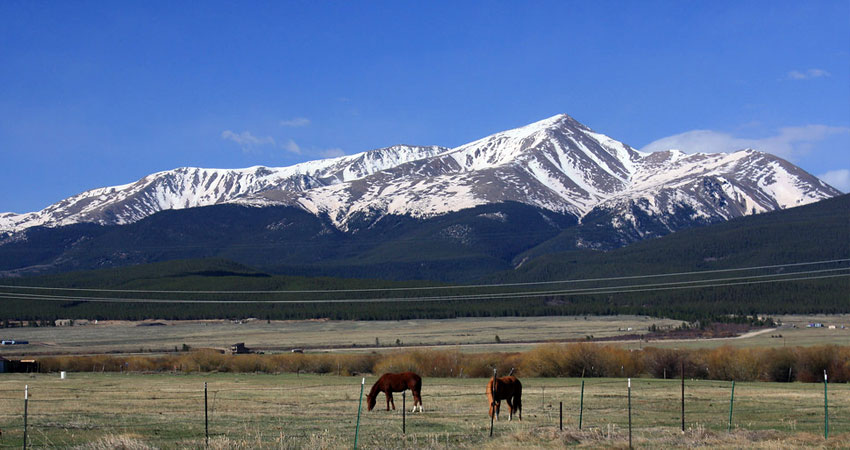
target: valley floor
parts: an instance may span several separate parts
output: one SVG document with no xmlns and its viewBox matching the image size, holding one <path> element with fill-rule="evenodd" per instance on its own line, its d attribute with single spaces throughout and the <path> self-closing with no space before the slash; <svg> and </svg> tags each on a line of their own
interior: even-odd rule
<svg viewBox="0 0 850 450">
<path fill-rule="evenodd" d="M 249 320 L 245 321 L 165 321 L 161 320 L 138 322 L 112 321 L 90 322 L 78 321 L 72 326 L 44 327 L 0 328 L 0 340 L 28 341 L 27 345 L 0 345 L 0 356 L 43 356 L 47 355 L 165 353 L 191 348 L 216 348 L 229 350 L 231 345 L 242 342 L 251 350 L 269 353 L 288 352 L 292 350 L 345 352 L 386 351 L 412 346 L 449 347 L 471 352 L 508 351 L 523 351 L 545 342 L 579 341 L 591 338 L 627 348 L 653 347 L 709 348 L 727 345 L 738 347 L 756 346 L 761 347 L 802 346 L 824 344 L 850 345 L 850 315 L 827 316 L 777 316 L 782 325 L 774 330 L 758 330 L 733 339 L 662 339 L 649 341 L 641 339 L 617 340 L 618 336 L 647 334 L 650 326 L 666 329 L 681 325 L 680 321 L 642 316 L 578 316 L 503 318 L 472 318 L 437 320 L 387 321 L 332 321 L 328 320 L 282 321 Z M 823 327 L 808 327 L 819 322 Z"/>
</svg>

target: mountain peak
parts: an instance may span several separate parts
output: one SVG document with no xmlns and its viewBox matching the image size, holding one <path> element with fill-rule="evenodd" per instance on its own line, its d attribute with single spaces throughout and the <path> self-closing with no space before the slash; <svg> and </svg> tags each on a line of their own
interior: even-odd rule
<svg viewBox="0 0 850 450">
<path fill-rule="evenodd" d="M 623 143 L 588 128 L 567 114 L 558 114 L 527 125 L 497 133 L 452 149 L 446 147 L 397 145 L 346 156 L 300 163 L 289 167 L 256 166 L 243 169 L 207 169 L 187 167 L 151 174 L 131 184 L 90 190 L 48 206 L 42 211 L 24 214 L 0 214 L 0 232 L 16 232 L 35 225 L 57 226 L 75 223 L 128 224 L 166 209 L 181 209 L 225 203 L 295 206 L 316 214 L 326 214 L 342 230 L 351 218 L 392 214 L 427 217 L 492 203 L 518 202 L 583 218 L 602 206 L 624 211 L 623 223 L 650 215 L 685 214 L 707 221 L 798 205 L 839 194 L 790 163 L 749 148 L 732 154 L 686 154 L 673 150 L 651 154 L 639 152 Z M 636 215 L 631 205 L 650 205 L 646 211 Z"/>
</svg>

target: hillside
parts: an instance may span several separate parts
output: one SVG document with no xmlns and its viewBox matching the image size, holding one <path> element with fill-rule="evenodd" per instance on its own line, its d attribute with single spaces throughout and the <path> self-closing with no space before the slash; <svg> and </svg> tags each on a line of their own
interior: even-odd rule
<svg viewBox="0 0 850 450">
<path fill-rule="evenodd" d="M 219 317 L 381 319 L 436 318 L 473 316 L 641 313 L 690 320 L 716 320 L 730 314 L 829 313 L 850 313 L 848 263 L 850 256 L 850 194 L 810 205 L 748 217 L 641 242 L 610 252 L 582 250 L 532 258 L 515 270 L 494 273 L 478 281 L 487 284 L 588 279 L 786 265 L 780 268 L 629 281 L 617 280 L 571 285 L 464 287 L 447 288 L 430 282 L 402 283 L 363 279 L 306 278 L 276 275 L 223 260 L 177 261 L 123 268 L 3 280 L 2 311 L 3 319 L 50 318 L 192 318 Z M 11 285 L 119 289 L 191 291 L 232 291 L 223 294 L 191 293 L 40 291 L 13 289 Z M 639 288 L 642 283 L 696 282 L 705 279 L 711 287 L 644 288 Z M 557 290 L 567 291 L 576 287 L 602 289 L 604 293 L 591 295 L 586 293 L 540 294 Z M 85 299 L 144 298 L 148 303 L 89 302 Z M 786 264 L 833 260 L 844 262 L 795 267 Z M 726 285 L 715 280 L 737 276 L 735 283 L 760 282 L 756 284 Z M 826 274 L 838 277 L 793 281 L 780 281 Z M 353 299 L 372 299 L 368 302 L 316 302 Z M 224 303 L 169 303 L 173 301 L 220 301 Z M 291 291 L 253 294 L 245 291 Z M 833 272 L 802 274 L 814 270 L 829 270 Z M 258 304 L 251 301 L 279 301 Z"/>
</svg>

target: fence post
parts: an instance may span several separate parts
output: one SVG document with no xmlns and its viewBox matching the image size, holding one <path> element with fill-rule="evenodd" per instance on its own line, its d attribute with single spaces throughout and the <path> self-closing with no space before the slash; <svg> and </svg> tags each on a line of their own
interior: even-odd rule
<svg viewBox="0 0 850 450">
<path fill-rule="evenodd" d="M 205 444 L 208 448 L 209 444 L 209 440 L 208 417 L 208 389 L 207 382 L 204 382 L 204 398 L 205 420 Z"/>
<path fill-rule="evenodd" d="M 542 386 L 542 395 L 541 408 L 541 412 L 545 411 L 545 386 Z"/>
<path fill-rule="evenodd" d="M 563 403 L 561 400 L 559 403 L 559 425 L 560 431 L 563 431 Z"/>
<path fill-rule="evenodd" d="M 683 433 L 685 430 L 685 365 L 683 360 L 681 366 L 681 429 Z"/>
<path fill-rule="evenodd" d="M 23 419 L 24 423 L 23 438 L 23 448 L 26 449 L 27 447 L 28 428 L 27 424 L 28 418 L 28 385 L 25 385 L 24 408 L 24 414 Z"/>
<path fill-rule="evenodd" d="M 629 378 L 629 448 L 632 449 L 632 380 L 633 379 Z"/>
<path fill-rule="evenodd" d="M 402 391 L 403 397 L 403 407 L 402 411 L 403 421 L 403 434 L 406 434 L 406 390 Z"/>
<path fill-rule="evenodd" d="M 361 390 L 358 407 L 358 412 L 356 426 L 355 438 L 354 445 L 354 449 L 356 450 L 358 441 L 359 429 L 360 418 L 362 406 L 362 399 L 365 383 L 365 376 L 361 382 Z"/>
<path fill-rule="evenodd" d="M 824 409 L 825 413 L 824 418 L 825 422 L 824 429 L 824 438 L 828 440 L 829 427 L 828 416 L 828 395 L 827 387 L 828 383 L 827 378 L 827 373 L 824 369 Z"/>
<path fill-rule="evenodd" d="M 727 432 L 731 432 L 732 420 L 733 410 L 734 396 L 735 382 L 733 379 L 732 383 L 729 412 L 729 420 L 728 425 Z"/>
<path fill-rule="evenodd" d="M 579 426 L 580 431 L 582 428 L 583 408 L 584 383 L 584 381 L 582 378 L 581 385 L 580 405 Z"/>
</svg>

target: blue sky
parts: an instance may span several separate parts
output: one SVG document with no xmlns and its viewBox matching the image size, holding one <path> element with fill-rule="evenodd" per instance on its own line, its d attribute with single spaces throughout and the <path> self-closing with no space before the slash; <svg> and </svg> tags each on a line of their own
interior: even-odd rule
<svg viewBox="0 0 850 450">
<path fill-rule="evenodd" d="M 846 192 L 850 183 L 850 1 L 690 1 L 604 2 L 569 1 L 295 2 L 49 2 L 8 0 L 0 3 L 0 211 L 30 212 L 91 188 L 129 183 L 151 173 L 183 166 L 237 168 L 256 165 L 279 166 L 398 144 L 454 146 L 564 112 L 600 132 L 638 148 L 679 147 L 687 151 L 727 151 L 749 146 L 780 155 Z"/>
</svg>

